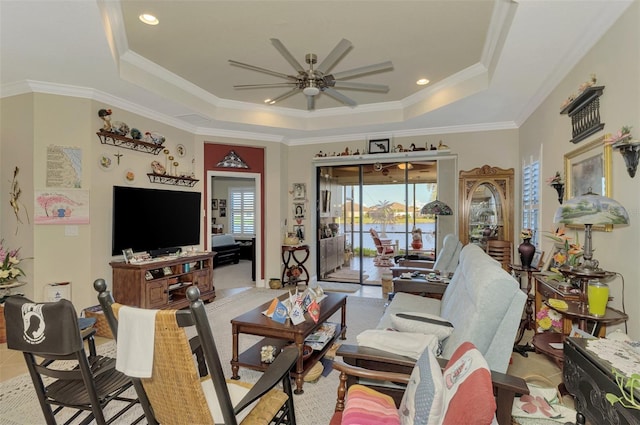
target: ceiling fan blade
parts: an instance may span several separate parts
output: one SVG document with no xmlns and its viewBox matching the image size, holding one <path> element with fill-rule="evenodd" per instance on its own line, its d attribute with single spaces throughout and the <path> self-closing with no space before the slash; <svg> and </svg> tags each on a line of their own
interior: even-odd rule
<svg viewBox="0 0 640 425">
<path fill-rule="evenodd" d="M 288 50 L 278 39 L 272 38 L 271 41 L 274 46 L 280 53 L 291 65 L 298 73 L 306 73 L 305 69 L 301 65 Z"/>
<path fill-rule="evenodd" d="M 391 61 L 388 61 L 380 63 L 361 67 L 345 71 L 335 73 L 331 76 L 336 80 L 341 79 L 347 79 L 355 77 L 360 75 L 389 70 L 393 69 L 393 65 Z"/>
<path fill-rule="evenodd" d="M 286 87 L 291 87 L 292 85 L 297 86 L 297 82 L 282 82 L 284 83 L 262 84 L 254 84 L 236 85 L 232 86 L 236 89 L 244 89 L 263 88 Z"/>
<path fill-rule="evenodd" d="M 315 96 L 307 95 L 307 109 L 310 110 L 315 110 Z"/>
<path fill-rule="evenodd" d="M 265 73 L 271 75 L 287 79 L 297 80 L 296 76 L 293 76 L 278 72 L 255 66 L 232 60 L 228 60 L 229 63 L 233 65 L 251 70 Z"/>
<path fill-rule="evenodd" d="M 352 99 L 344 95 L 330 87 L 328 87 L 323 90 L 324 93 L 345 104 L 349 106 L 357 106 L 357 103 Z"/>
<path fill-rule="evenodd" d="M 385 93 L 389 91 L 389 87 L 385 85 L 378 84 L 362 83 L 355 82 L 335 81 L 333 87 L 340 89 L 347 89 L 362 90 L 379 92 L 383 92 Z"/>
<path fill-rule="evenodd" d="M 296 88 L 277 97 L 270 100 L 272 101 L 268 102 L 270 104 L 274 104 L 283 100 L 299 92 L 300 91 L 296 86 Z"/>
<path fill-rule="evenodd" d="M 334 48 L 324 60 L 319 65 L 319 66 L 315 69 L 323 74 L 326 74 L 352 46 L 352 44 L 348 39 L 342 39 Z"/>
</svg>

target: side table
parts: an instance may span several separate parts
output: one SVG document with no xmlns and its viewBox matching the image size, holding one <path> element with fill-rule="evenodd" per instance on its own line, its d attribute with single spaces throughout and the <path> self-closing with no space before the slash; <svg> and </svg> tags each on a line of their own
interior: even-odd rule
<svg viewBox="0 0 640 425">
<path fill-rule="evenodd" d="M 587 323 L 593 323 L 593 329 L 590 333 L 593 335 L 598 335 L 604 325 L 619 323 L 628 320 L 628 315 L 618 310 L 608 307 L 604 316 L 596 317 L 584 312 L 579 301 L 567 301 L 568 308 L 565 310 L 555 308 L 548 304 L 544 304 L 556 311 L 568 319 L 577 320 L 580 330 L 588 332 Z M 546 332 L 534 335 L 533 342 L 536 351 L 548 355 L 562 370 L 564 359 L 563 348 L 554 348 L 549 343 L 561 343 L 565 341 L 566 336 L 561 333 Z"/>
<path fill-rule="evenodd" d="M 527 284 L 525 293 L 527 294 L 527 300 L 525 306 L 525 312 L 524 316 L 521 320 L 513 351 L 519 353 L 524 357 L 528 357 L 528 352 L 534 351 L 534 347 L 527 343 L 520 344 L 526 330 L 535 330 L 534 305 L 535 296 L 531 294 L 533 277 L 533 272 L 539 272 L 539 269 L 531 266 L 527 267 L 516 264 L 509 264 L 509 270 L 517 276 L 519 280 L 521 274 L 526 272 L 527 276 Z"/>
<path fill-rule="evenodd" d="M 289 284 L 296 285 L 299 283 L 303 282 L 308 286 L 309 280 L 309 274 L 304 264 L 307 260 L 310 254 L 309 245 L 282 245 L 282 258 L 284 266 L 281 280 L 283 285 Z M 288 276 L 288 272 L 297 269 L 301 273 L 297 276 Z"/>
</svg>

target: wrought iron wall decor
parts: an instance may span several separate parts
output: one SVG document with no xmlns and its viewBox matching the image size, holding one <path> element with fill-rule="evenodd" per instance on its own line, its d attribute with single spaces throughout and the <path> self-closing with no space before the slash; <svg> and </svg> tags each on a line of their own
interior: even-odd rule
<svg viewBox="0 0 640 425">
<path fill-rule="evenodd" d="M 248 169 L 248 166 L 232 149 L 223 159 L 223 160 L 217 163 L 216 167 L 231 168 L 237 168 Z"/>
<path fill-rule="evenodd" d="M 577 143 L 581 141 L 604 128 L 605 124 L 600 122 L 599 102 L 599 98 L 602 94 L 604 90 L 604 86 L 588 87 L 571 102 L 561 110 L 560 114 L 568 114 L 571 119 L 572 127 L 572 143 Z"/>
</svg>

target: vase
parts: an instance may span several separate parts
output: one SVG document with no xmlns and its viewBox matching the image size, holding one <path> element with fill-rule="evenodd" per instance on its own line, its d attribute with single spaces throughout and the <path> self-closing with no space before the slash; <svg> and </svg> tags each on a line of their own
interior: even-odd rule
<svg viewBox="0 0 640 425">
<path fill-rule="evenodd" d="M 418 250 L 422 248 L 422 242 L 420 241 L 412 241 L 411 245 L 414 250 Z"/>
<path fill-rule="evenodd" d="M 523 240 L 523 241 L 518 247 L 518 251 L 520 255 L 521 265 L 526 268 L 531 267 L 532 260 L 535 253 L 535 246 L 530 243 L 530 239 L 528 238 Z"/>
<path fill-rule="evenodd" d="M 282 284 L 280 279 L 278 278 L 270 278 L 269 281 L 269 285 L 271 289 L 280 289 L 282 288 Z"/>
</svg>

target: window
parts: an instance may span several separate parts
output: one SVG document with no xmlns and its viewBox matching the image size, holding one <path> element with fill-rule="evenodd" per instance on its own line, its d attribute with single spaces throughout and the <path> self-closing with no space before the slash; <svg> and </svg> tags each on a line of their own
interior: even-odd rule
<svg viewBox="0 0 640 425">
<path fill-rule="evenodd" d="M 229 188 L 229 203 L 228 207 L 230 215 L 229 221 L 230 225 L 231 233 L 238 235 L 255 235 L 255 187 L 239 187 L 237 188 Z"/>
<path fill-rule="evenodd" d="M 539 247 L 539 205 L 540 170 L 539 160 L 523 166 L 522 185 L 522 197 L 523 201 L 522 208 L 522 228 L 529 228 L 533 230 L 533 236 L 531 243 Z"/>
</svg>

